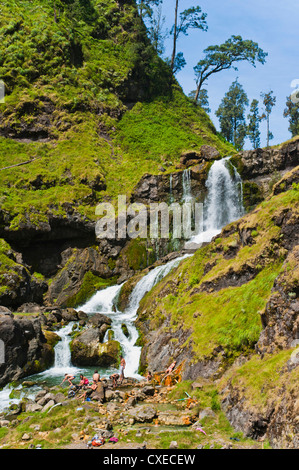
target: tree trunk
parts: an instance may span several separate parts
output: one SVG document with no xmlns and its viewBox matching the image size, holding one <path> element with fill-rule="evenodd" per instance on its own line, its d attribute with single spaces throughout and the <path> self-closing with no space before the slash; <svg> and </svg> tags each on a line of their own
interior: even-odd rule
<svg viewBox="0 0 299 470">
<path fill-rule="evenodd" d="M 177 32 L 177 25 L 178 7 L 178 0 L 176 0 L 175 13 L 174 33 L 173 45 L 173 49 L 171 61 L 171 69 L 173 72 L 175 58 L 176 54 L 176 50 Z"/>
<path fill-rule="evenodd" d="M 194 99 L 195 103 L 197 103 L 198 99 L 199 93 L 201 89 L 203 81 L 201 80 L 200 80 L 198 85 L 196 91 Z"/>
</svg>

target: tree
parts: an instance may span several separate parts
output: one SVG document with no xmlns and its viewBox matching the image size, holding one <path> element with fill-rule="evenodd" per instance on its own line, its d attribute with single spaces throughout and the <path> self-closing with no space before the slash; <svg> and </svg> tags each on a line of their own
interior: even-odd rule
<svg viewBox="0 0 299 470">
<path fill-rule="evenodd" d="M 286 103 L 286 107 L 284 111 L 283 116 L 289 118 L 289 128 L 288 128 L 291 133 L 293 137 L 299 134 L 299 102 L 296 102 L 296 100 L 292 99 L 292 96 L 288 96 L 287 99 Z"/>
<path fill-rule="evenodd" d="M 270 130 L 270 123 L 269 125 L 270 119 L 270 115 L 272 111 L 272 109 L 275 105 L 276 101 L 276 97 L 272 95 L 274 94 L 272 90 L 267 93 L 261 93 L 261 97 L 263 98 L 263 104 L 265 108 L 264 112 L 260 118 L 260 120 L 266 120 L 267 124 L 267 147 L 269 147 L 269 141 L 273 139 L 274 137 L 271 131 Z"/>
<path fill-rule="evenodd" d="M 164 41 L 168 35 L 168 31 L 164 31 L 165 17 L 166 16 L 162 16 L 162 10 L 161 3 L 153 13 L 150 19 L 150 25 L 148 28 L 148 34 L 152 44 L 156 51 L 160 55 L 164 53 Z"/>
<path fill-rule="evenodd" d="M 181 33 L 188 36 L 188 31 L 190 28 L 195 29 L 200 29 L 207 32 L 208 26 L 207 28 L 206 18 L 207 14 L 202 12 L 201 8 L 198 6 L 189 8 L 185 10 L 178 15 L 179 0 L 176 0 L 175 5 L 175 19 L 174 24 L 170 32 L 173 36 L 173 47 L 170 66 L 172 71 L 174 71 L 175 60 L 176 56 L 176 48 L 178 39 Z M 179 22 L 177 21 L 179 16 Z"/>
<path fill-rule="evenodd" d="M 206 113 L 210 113 L 211 111 L 210 107 L 209 109 L 209 104 L 208 93 L 206 89 L 201 89 L 198 96 L 197 103 L 201 108 L 205 110 Z M 196 94 L 196 90 L 194 90 L 190 92 L 188 96 L 192 99 L 194 100 L 195 94 Z"/>
<path fill-rule="evenodd" d="M 233 36 L 220 45 L 210 46 L 204 50 L 205 57 L 197 63 L 194 69 L 196 76 L 197 92 L 196 90 L 195 101 L 197 101 L 199 93 L 203 84 L 210 76 L 223 70 L 231 69 L 238 70 L 236 66 L 232 65 L 237 62 L 246 61 L 255 67 L 257 62 L 264 64 L 267 55 L 256 43 L 251 40 L 243 40 L 241 36 Z"/>
<path fill-rule="evenodd" d="M 139 13 L 142 18 L 148 17 L 152 17 L 153 11 L 153 6 L 157 6 L 162 3 L 163 0 L 138 0 L 137 2 Z"/>
<path fill-rule="evenodd" d="M 259 104 L 258 100 L 254 99 L 251 101 L 250 112 L 247 117 L 249 121 L 247 127 L 247 134 L 252 144 L 254 149 L 258 148 L 260 145 L 260 135 L 259 124 L 260 120 L 259 113 Z"/>
<path fill-rule="evenodd" d="M 246 137 L 247 129 L 244 113 L 245 113 L 245 108 L 248 104 L 248 98 L 241 84 L 240 84 L 237 78 L 232 84 L 215 113 L 219 120 L 221 131 L 225 138 L 235 146 L 239 151 L 243 148 L 245 137 Z"/>
</svg>

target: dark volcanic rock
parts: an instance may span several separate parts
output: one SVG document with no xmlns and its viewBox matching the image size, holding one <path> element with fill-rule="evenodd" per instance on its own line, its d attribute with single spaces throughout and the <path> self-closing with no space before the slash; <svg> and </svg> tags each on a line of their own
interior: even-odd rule
<svg viewBox="0 0 299 470">
<path fill-rule="evenodd" d="M 41 328 L 41 321 L 37 318 L 0 314 L 0 338 L 3 342 L 4 346 L 4 361 L 0 366 L 0 386 L 4 385 L 10 381 L 17 380 L 24 377 L 44 370 L 52 364 L 54 360 L 54 351 L 47 343 Z"/>
</svg>

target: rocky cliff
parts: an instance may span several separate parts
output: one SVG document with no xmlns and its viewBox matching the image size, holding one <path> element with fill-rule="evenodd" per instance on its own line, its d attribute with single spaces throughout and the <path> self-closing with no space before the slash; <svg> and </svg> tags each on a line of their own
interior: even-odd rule
<svg viewBox="0 0 299 470">
<path fill-rule="evenodd" d="M 244 196 L 245 204 L 249 210 L 255 205 L 260 202 L 266 197 L 270 195 L 274 185 L 280 180 L 283 175 L 299 164 L 299 138 L 296 137 L 285 143 L 275 147 L 265 148 L 259 148 L 255 150 L 247 151 L 243 151 L 233 156 L 232 161 L 241 175 L 244 182 Z"/>
<path fill-rule="evenodd" d="M 200 249 L 189 259 L 184 261 L 143 299 L 139 308 L 137 325 L 141 333 L 142 354 L 141 363 L 143 367 L 158 370 L 167 366 L 168 362 L 174 359 L 182 366 L 182 379 L 195 380 L 198 376 L 218 380 L 223 408 L 232 424 L 249 436 L 256 438 L 268 438 L 273 447 L 297 447 L 297 411 L 295 385 L 298 378 L 298 361 L 292 359 L 298 336 L 298 226 L 298 187 L 299 167 L 284 175 L 274 187 L 272 193 L 261 205 L 237 221 L 224 228 L 221 234 L 208 245 Z M 259 373 L 259 381 L 254 379 Z"/>
<path fill-rule="evenodd" d="M 14 316 L 8 309 L 2 308 L 0 312 L 0 338 L 3 343 L 3 348 L 4 356 L 1 361 L 0 368 L 0 386 L 3 386 L 9 382 L 40 372 L 51 366 L 54 360 L 54 350 L 48 342 L 42 330 L 41 319 L 28 316 Z"/>
</svg>

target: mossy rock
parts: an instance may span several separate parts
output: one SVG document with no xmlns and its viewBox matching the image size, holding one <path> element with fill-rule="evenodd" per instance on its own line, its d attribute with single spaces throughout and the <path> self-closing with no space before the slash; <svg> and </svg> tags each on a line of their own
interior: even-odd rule
<svg viewBox="0 0 299 470">
<path fill-rule="evenodd" d="M 133 239 L 129 241 L 129 242 L 122 252 L 122 256 L 126 258 L 129 268 L 133 269 L 134 271 L 138 271 L 147 268 L 147 254 L 146 241 L 138 239 Z"/>
<path fill-rule="evenodd" d="M 101 277 L 95 275 L 90 271 L 85 274 L 82 282 L 78 292 L 74 295 L 68 298 L 67 303 L 67 307 L 74 307 L 80 305 L 82 305 L 88 300 L 99 290 L 104 289 L 116 283 L 116 279 L 115 277 L 108 279 L 104 279 Z"/>
<path fill-rule="evenodd" d="M 246 210 L 248 212 L 251 210 L 264 200 L 264 197 L 261 188 L 258 184 L 249 181 L 245 181 L 243 184 L 243 203 Z"/>
<path fill-rule="evenodd" d="M 123 323 L 121 326 L 122 331 L 124 335 L 128 338 L 129 336 L 129 331 L 127 325 Z"/>
<path fill-rule="evenodd" d="M 50 347 L 53 351 L 56 345 L 61 339 L 59 335 L 52 331 L 48 330 L 43 330 L 44 335 L 46 339 L 47 343 Z"/>
</svg>

